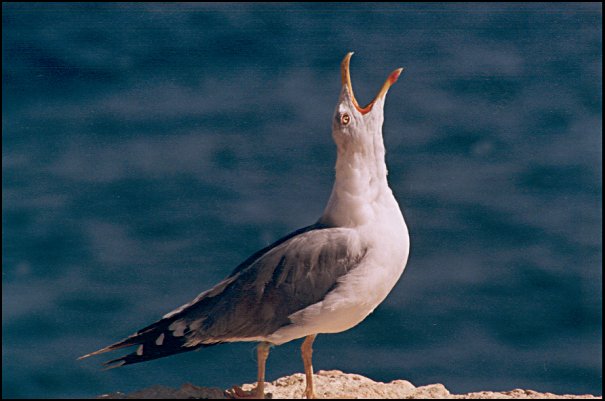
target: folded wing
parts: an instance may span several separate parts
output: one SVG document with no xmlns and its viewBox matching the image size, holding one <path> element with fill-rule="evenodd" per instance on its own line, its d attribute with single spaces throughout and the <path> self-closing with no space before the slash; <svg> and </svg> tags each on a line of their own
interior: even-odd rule
<svg viewBox="0 0 605 401">
<path fill-rule="evenodd" d="M 137 346 L 137 351 L 106 363 L 110 368 L 141 362 L 224 342 L 235 341 L 258 340 L 291 323 L 288 316 L 320 301 L 337 286 L 339 278 L 358 266 L 367 251 L 355 231 L 347 228 L 333 228 L 316 224 L 294 232 L 256 253 L 241 264 L 224 280 L 211 289 L 202 293 L 191 302 L 173 311 L 157 322 L 141 330 L 124 340 L 87 355 L 82 358 L 125 347 Z"/>
</svg>

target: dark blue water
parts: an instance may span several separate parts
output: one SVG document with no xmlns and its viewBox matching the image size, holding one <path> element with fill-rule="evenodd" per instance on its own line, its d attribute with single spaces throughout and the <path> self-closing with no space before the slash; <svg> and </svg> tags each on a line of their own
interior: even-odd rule
<svg viewBox="0 0 605 401">
<path fill-rule="evenodd" d="M 387 97 L 384 129 L 391 184 L 410 228 L 412 247 L 407 270 L 389 298 L 364 323 L 342 334 L 318 336 L 314 361 L 316 369 L 339 369 L 386 381 L 402 377 L 418 385 L 441 382 L 454 392 L 523 388 L 566 393 L 602 393 L 602 9 L 600 4 L 403 4 L 349 5 L 3 4 L 2 65 L 2 371 L 3 397 L 89 397 L 106 392 L 130 391 L 154 384 L 178 386 L 184 382 L 223 387 L 256 380 L 253 343 L 226 345 L 105 372 L 97 367 L 103 358 L 78 362 L 76 357 L 129 335 L 218 282 L 249 254 L 296 228 L 313 223 L 323 210 L 331 189 L 335 151 L 329 130 L 340 87 L 339 63 L 348 50 L 356 52 L 351 65 L 354 88 L 361 104 L 371 100 L 390 71 L 401 66 L 407 69 Z M 297 342 L 273 349 L 268 364 L 268 380 L 303 370 Z"/>
</svg>

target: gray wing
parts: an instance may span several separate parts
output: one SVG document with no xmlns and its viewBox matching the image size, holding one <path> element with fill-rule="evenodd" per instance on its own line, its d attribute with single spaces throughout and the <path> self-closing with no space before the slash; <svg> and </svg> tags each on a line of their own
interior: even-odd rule
<svg viewBox="0 0 605 401">
<path fill-rule="evenodd" d="M 356 231 L 345 228 L 324 228 L 303 232 L 294 236 L 268 250 L 247 266 L 236 270 L 230 277 L 211 290 L 195 303 L 182 311 L 181 318 L 175 322 L 173 328 L 180 328 L 184 334 L 189 336 L 190 345 L 205 344 L 270 335 L 282 327 L 291 323 L 289 316 L 296 312 L 322 300 L 336 285 L 339 278 L 358 266 L 366 251 L 360 241 Z"/>
<path fill-rule="evenodd" d="M 367 250 L 361 242 L 356 231 L 351 229 L 328 227 L 316 224 L 296 231 L 254 254 L 241 264 L 224 280 L 211 289 L 202 293 L 191 302 L 171 312 L 155 323 L 140 330 L 124 340 L 87 355 L 82 358 L 125 347 L 138 345 L 137 351 L 106 363 L 111 367 L 141 362 L 232 340 L 266 336 L 291 323 L 288 317 L 294 313 L 322 300 L 338 283 L 338 279 L 359 265 Z"/>
</svg>

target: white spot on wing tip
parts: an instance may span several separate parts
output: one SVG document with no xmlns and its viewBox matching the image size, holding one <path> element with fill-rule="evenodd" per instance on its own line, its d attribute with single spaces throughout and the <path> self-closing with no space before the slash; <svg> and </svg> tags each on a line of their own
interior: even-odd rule
<svg viewBox="0 0 605 401">
<path fill-rule="evenodd" d="M 161 346 L 163 343 L 165 336 L 163 332 L 156 340 L 155 343 L 156 345 Z"/>
<path fill-rule="evenodd" d="M 184 335 L 184 332 L 187 327 L 187 324 L 182 320 L 177 320 L 171 324 L 168 328 L 173 332 L 172 335 L 176 337 L 180 337 Z"/>
<path fill-rule="evenodd" d="M 137 356 L 141 356 L 143 355 L 143 351 L 144 347 L 145 346 L 141 345 L 137 348 L 136 354 Z"/>
</svg>

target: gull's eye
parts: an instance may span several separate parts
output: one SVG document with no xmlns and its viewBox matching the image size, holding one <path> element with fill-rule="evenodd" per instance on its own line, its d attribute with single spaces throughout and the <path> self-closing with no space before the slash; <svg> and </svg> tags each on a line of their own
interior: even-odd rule
<svg viewBox="0 0 605 401">
<path fill-rule="evenodd" d="M 350 118 L 349 114 L 345 113 L 344 112 L 341 116 L 340 120 L 342 125 L 347 126 L 350 122 L 351 118 Z"/>
</svg>

